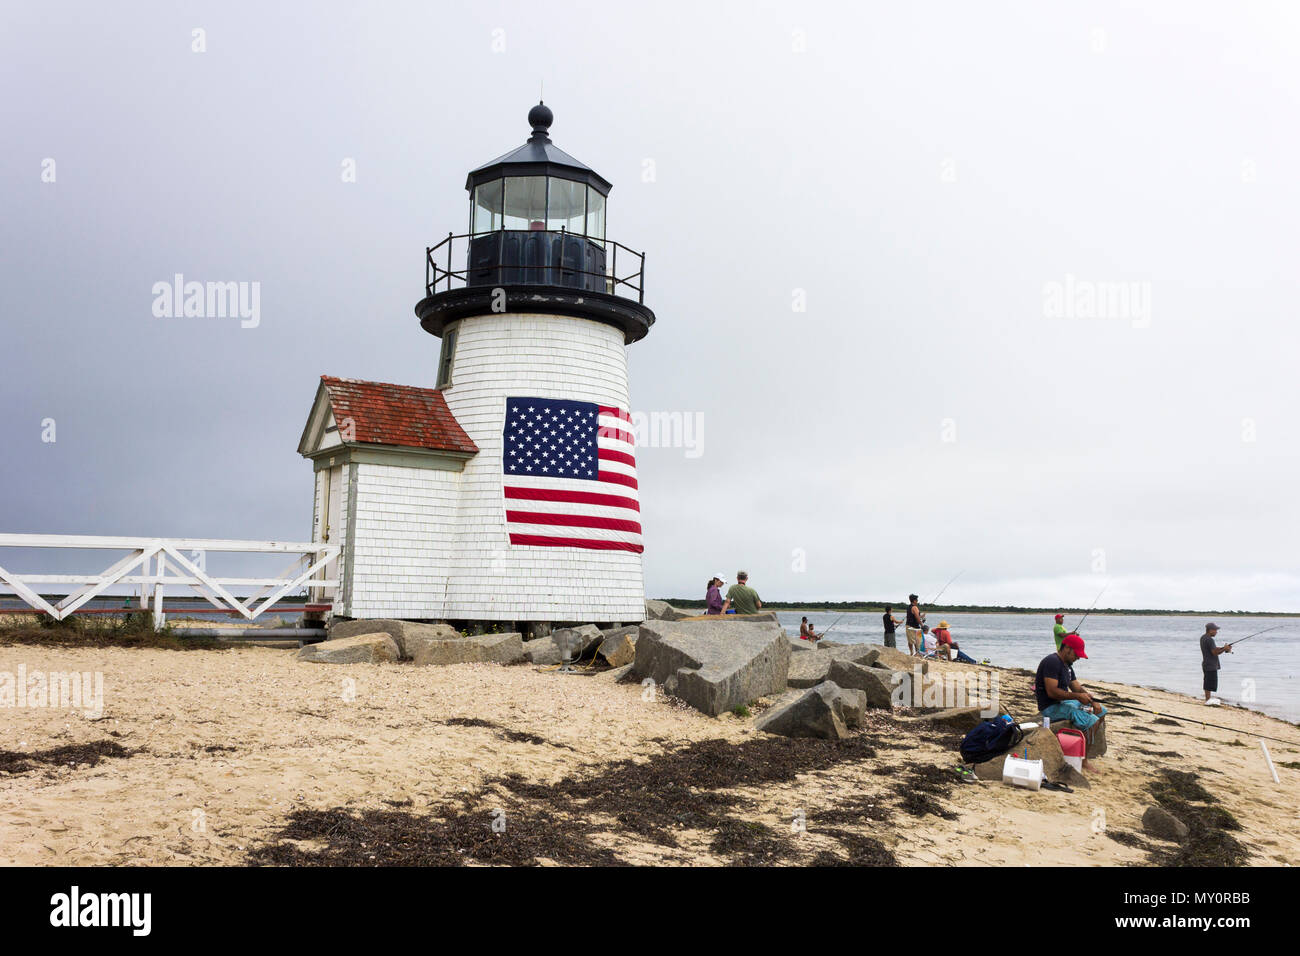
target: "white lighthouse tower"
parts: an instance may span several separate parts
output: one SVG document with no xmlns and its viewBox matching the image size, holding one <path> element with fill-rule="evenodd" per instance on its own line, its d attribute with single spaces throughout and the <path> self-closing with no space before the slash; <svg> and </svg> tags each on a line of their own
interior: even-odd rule
<svg viewBox="0 0 1300 956">
<path fill-rule="evenodd" d="M 626 346 L 646 335 L 655 318 L 643 301 L 644 256 L 610 239 L 606 232 L 607 180 L 551 143 L 552 110 L 540 103 L 527 114 L 533 132 L 523 146 L 469 173 L 470 229 L 427 249 L 426 295 L 414 308 L 423 329 L 442 340 L 433 390 L 324 378 L 300 451 L 317 464 L 317 533 L 323 516 L 344 538 L 334 613 L 351 617 L 401 617 L 462 623 L 511 622 L 515 625 L 634 622 L 644 618 L 640 493 L 632 432 Z"/>
</svg>

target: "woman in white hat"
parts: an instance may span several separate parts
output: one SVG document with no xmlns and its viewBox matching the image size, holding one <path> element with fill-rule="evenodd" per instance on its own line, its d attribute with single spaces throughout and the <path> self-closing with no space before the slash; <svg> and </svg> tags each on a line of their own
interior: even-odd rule
<svg viewBox="0 0 1300 956">
<path fill-rule="evenodd" d="M 715 576 L 708 581 L 706 597 L 706 615 L 721 615 L 724 601 L 719 588 L 725 582 L 721 577 Z"/>
</svg>

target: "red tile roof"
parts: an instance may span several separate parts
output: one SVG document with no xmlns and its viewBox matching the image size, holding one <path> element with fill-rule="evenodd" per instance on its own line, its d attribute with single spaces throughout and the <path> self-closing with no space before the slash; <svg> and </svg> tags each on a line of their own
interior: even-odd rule
<svg viewBox="0 0 1300 956">
<path fill-rule="evenodd" d="M 321 380 L 328 393 L 335 421 L 341 429 L 349 418 L 355 427 L 351 442 L 422 448 L 476 454 L 478 449 L 453 416 L 440 390 L 322 376 Z"/>
</svg>

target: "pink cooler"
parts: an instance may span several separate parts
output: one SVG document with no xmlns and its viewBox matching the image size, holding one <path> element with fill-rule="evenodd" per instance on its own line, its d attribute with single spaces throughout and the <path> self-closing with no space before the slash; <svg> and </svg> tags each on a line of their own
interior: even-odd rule
<svg viewBox="0 0 1300 956">
<path fill-rule="evenodd" d="M 1086 738 L 1082 732 L 1073 728 L 1062 728 L 1056 735 L 1061 746 L 1065 761 L 1077 771 L 1081 771 L 1086 752 L 1087 743 Z"/>
</svg>

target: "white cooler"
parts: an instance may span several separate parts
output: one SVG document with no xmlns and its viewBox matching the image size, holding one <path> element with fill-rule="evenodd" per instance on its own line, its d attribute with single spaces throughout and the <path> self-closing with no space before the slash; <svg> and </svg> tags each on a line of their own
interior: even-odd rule
<svg viewBox="0 0 1300 956">
<path fill-rule="evenodd" d="M 1040 789 L 1044 778 L 1042 759 L 1028 760 L 1013 755 L 1009 755 L 1005 758 L 1003 772 L 1003 783 L 1036 791 Z"/>
</svg>

